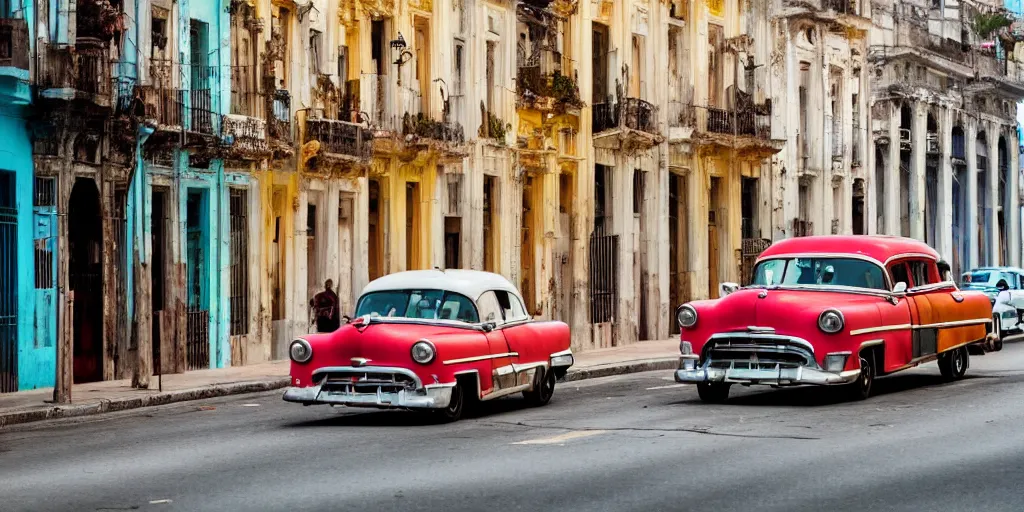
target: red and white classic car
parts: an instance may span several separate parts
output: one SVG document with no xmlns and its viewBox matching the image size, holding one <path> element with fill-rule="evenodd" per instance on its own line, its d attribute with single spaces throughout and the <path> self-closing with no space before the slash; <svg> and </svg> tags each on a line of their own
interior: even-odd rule
<svg viewBox="0 0 1024 512">
<path fill-rule="evenodd" d="M 871 236 L 815 236 L 785 239 L 767 248 L 756 261 L 751 285 L 742 288 L 730 283 L 723 283 L 721 299 L 696 301 L 679 306 L 675 313 L 681 329 L 680 366 L 675 375 L 676 382 L 697 384 L 700 398 L 706 402 L 725 402 L 732 384 L 784 386 L 804 384 L 843 385 L 854 400 L 868 398 L 876 375 L 889 374 L 937 359 L 942 375 L 953 380 L 962 377 L 968 368 L 969 353 L 982 354 L 993 345 L 991 302 L 982 292 L 961 291 L 949 277 L 949 268 L 932 248 L 918 241 L 899 237 Z"/>
<path fill-rule="evenodd" d="M 363 407 L 437 410 L 446 421 L 459 420 L 466 405 L 476 400 L 488 400 L 521 392 L 532 405 L 545 405 L 553 395 L 555 383 L 574 363 L 567 324 L 556 321 L 535 321 L 527 314 L 518 290 L 504 277 L 492 273 L 464 270 L 404 271 L 379 278 L 366 286 L 358 300 L 354 319 L 333 333 L 306 335 L 290 343 L 291 387 L 284 393 L 284 400 L 308 405 L 323 404 Z"/>
</svg>

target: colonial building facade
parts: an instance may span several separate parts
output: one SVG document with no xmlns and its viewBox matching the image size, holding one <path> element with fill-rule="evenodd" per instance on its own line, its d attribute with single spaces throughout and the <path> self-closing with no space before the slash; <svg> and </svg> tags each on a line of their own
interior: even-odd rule
<svg viewBox="0 0 1024 512">
<path fill-rule="evenodd" d="M 336 284 L 342 312 L 352 314 L 359 291 L 373 278 L 407 269 L 468 268 L 502 273 L 518 286 L 533 317 L 570 323 L 575 351 L 667 338 L 673 331 L 672 309 L 681 302 L 717 297 L 720 282 L 749 282 L 753 260 L 772 240 L 814 233 L 891 233 L 926 239 L 964 267 L 980 263 L 1020 261 L 1019 217 L 999 212 L 1018 210 L 1016 134 L 1000 109 L 1024 96 L 1011 53 L 997 41 L 990 56 L 985 39 L 958 32 L 976 12 L 943 3 L 944 23 L 913 25 L 915 6 L 878 2 L 759 0 L 262 0 L 72 0 L 25 2 L 0 15 L 0 130 L 10 142 L 0 178 L 0 392 L 56 386 L 61 400 L 71 382 L 126 378 L 145 388 L 153 375 L 286 359 L 288 341 L 314 329 L 308 300 L 330 279 Z"/>
</svg>

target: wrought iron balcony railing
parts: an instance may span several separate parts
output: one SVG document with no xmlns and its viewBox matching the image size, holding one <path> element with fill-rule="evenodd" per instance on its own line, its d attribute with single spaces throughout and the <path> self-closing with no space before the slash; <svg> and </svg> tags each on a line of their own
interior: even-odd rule
<svg viewBox="0 0 1024 512">
<path fill-rule="evenodd" d="M 769 139 L 771 135 L 770 115 L 766 113 L 762 114 L 755 110 L 738 111 L 711 107 L 694 107 L 705 110 L 707 114 L 706 129 L 707 133 L 713 133 Z"/>
<path fill-rule="evenodd" d="M 77 48 L 66 45 L 50 44 L 42 44 L 39 52 L 37 68 L 37 85 L 42 90 L 58 89 L 75 91 L 92 95 L 99 98 L 110 98 L 112 82 L 110 62 L 103 47 L 80 43 Z"/>
<path fill-rule="evenodd" d="M 548 49 L 538 50 L 518 64 L 517 87 L 520 97 L 549 97 L 554 99 L 557 104 L 577 107 L 582 104 L 577 83 L 573 76 L 572 63 L 559 52 Z"/>
<path fill-rule="evenodd" d="M 657 107 L 651 103 L 641 99 L 635 98 L 626 98 L 622 103 L 620 107 L 620 114 L 622 123 L 629 129 L 640 131 L 653 134 L 657 134 Z"/>
<path fill-rule="evenodd" d="M 292 128 L 291 97 L 289 91 L 282 89 L 277 89 L 272 96 L 272 114 L 268 120 L 269 131 L 270 137 L 281 141 L 290 142 L 292 139 Z"/>
<path fill-rule="evenodd" d="M 305 137 L 307 141 L 312 140 L 319 141 L 324 151 L 329 154 L 344 155 L 368 160 L 372 155 L 372 144 L 373 136 L 372 131 L 359 124 L 333 119 L 305 119 Z"/>
<path fill-rule="evenodd" d="M 619 124 L 619 114 L 618 105 L 610 101 L 603 103 L 597 103 L 592 106 L 592 132 L 596 134 L 607 130 L 611 130 L 617 128 Z"/>
<path fill-rule="evenodd" d="M 0 67 L 13 67 L 24 70 L 28 70 L 30 66 L 30 55 L 28 25 L 26 20 L 14 18 L 0 18 Z"/>
<path fill-rule="evenodd" d="M 403 118 L 403 122 L 402 135 L 413 135 L 423 138 L 456 144 L 460 144 L 464 142 L 465 138 L 463 129 L 460 124 L 453 122 L 436 121 L 420 113 L 414 116 L 407 113 Z"/>
</svg>

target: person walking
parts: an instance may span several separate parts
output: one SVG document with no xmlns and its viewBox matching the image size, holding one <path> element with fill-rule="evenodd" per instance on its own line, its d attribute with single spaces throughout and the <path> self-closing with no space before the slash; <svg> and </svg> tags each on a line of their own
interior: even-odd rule
<svg viewBox="0 0 1024 512">
<path fill-rule="evenodd" d="M 319 293 L 312 298 L 310 302 L 310 307 L 314 309 L 317 329 L 318 333 L 326 333 L 333 332 L 340 327 L 338 312 L 339 299 L 337 295 L 333 290 L 333 281 L 329 279 L 325 283 L 325 290 Z"/>
</svg>

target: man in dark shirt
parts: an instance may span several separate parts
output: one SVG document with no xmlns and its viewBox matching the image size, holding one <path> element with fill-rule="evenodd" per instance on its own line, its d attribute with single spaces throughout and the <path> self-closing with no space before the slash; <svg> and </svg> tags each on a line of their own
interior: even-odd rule
<svg viewBox="0 0 1024 512">
<path fill-rule="evenodd" d="M 337 295 L 333 290 L 333 281 L 329 279 L 325 282 L 325 290 L 319 293 L 312 298 L 309 305 L 314 309 L 316 316 L 317 331 L 321 333 L 327 333 L 336 331 L 340 326 L 338 310 L 339 300 Z"/>
</svg>

